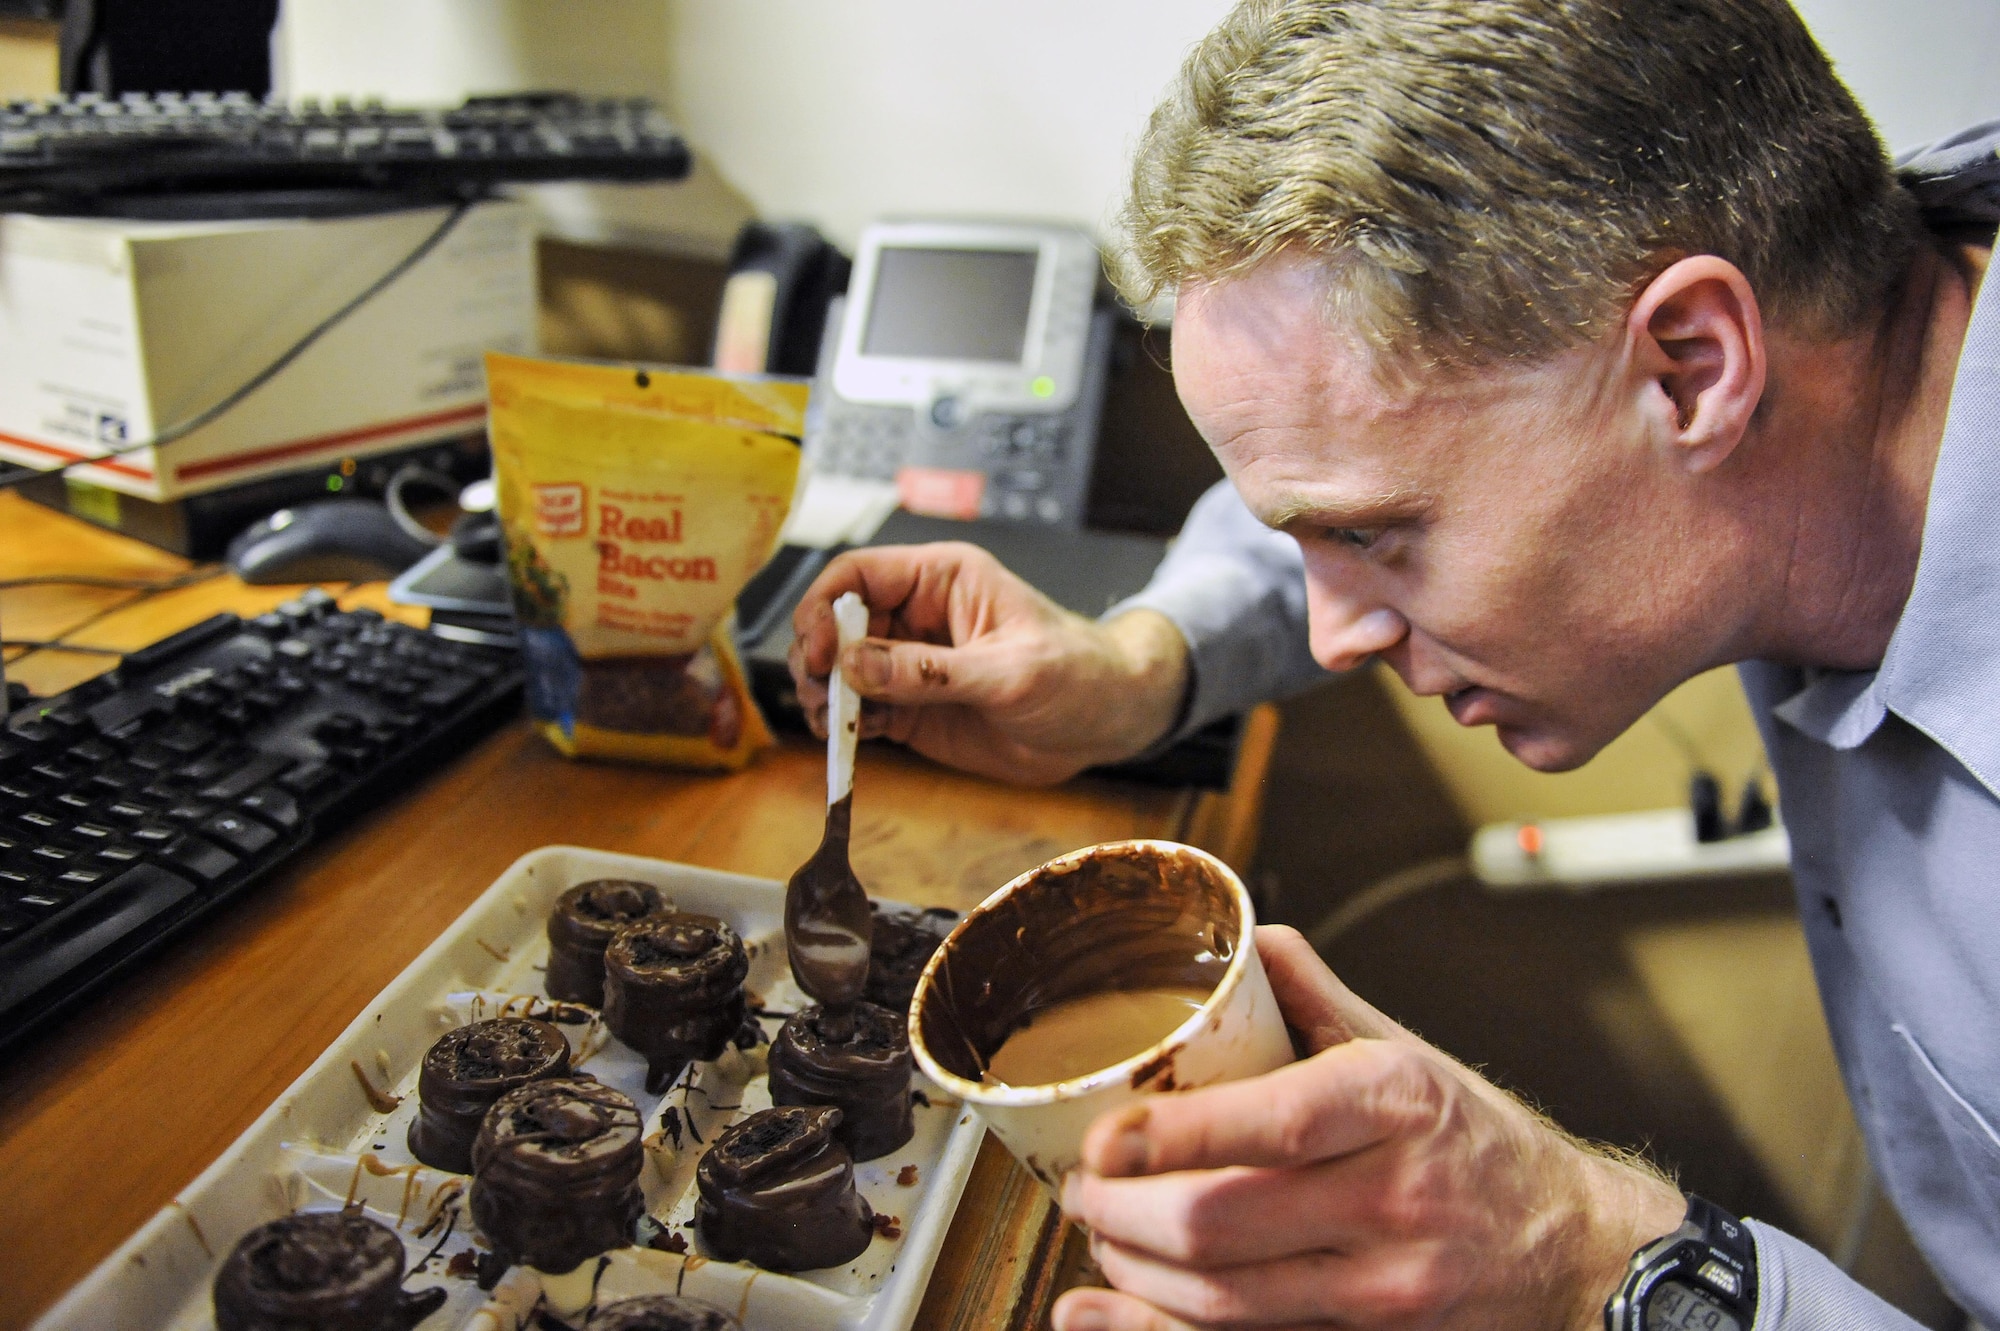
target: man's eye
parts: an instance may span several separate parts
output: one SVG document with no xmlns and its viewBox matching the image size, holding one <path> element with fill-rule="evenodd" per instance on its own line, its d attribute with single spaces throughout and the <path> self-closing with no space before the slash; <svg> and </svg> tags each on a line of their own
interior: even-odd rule
<svg viewBox="0 0 2000 1331">
<path fill-rule="evenodd" d="M 1331 538 L 1363 551 L 1370 549 L 1380 537 L 1380 531 L 1372 529 L 1344 528 L 1337 527 L 1325 529 Z"/>
</svg>

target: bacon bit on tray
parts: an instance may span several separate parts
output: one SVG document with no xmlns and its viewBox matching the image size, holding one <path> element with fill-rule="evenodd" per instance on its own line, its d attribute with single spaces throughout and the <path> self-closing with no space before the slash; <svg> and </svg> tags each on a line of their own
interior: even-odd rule
<svg viewBox="0 0 2000 1331">
<path fill-rule="evenodd" d="M 898 1171 L 895 1182 L 900 1186 L 911 1187 L 917 1184 L 919 1175 L 918 1166 L 914 1164 L 907 1164 Z"/>
<path fill-rule="evenodd" d="M 663 1229 L 649 1240 L 647 1246 L 653 1250 L 676 1254 L 685 1255 L 689 1249 L 688 1239 L 682 1233 Z"/>
<path fill-rule="evenodd" d="M 901 1237 L 903 1232 L 901 1218 L 877 1211 L 872 1218 L 872 1224 L 876 1234 L 884 1238 L 893 1240 Z"/>
<path fill-rule="evenodd" d="M 931 1102 L 925 1092 L 920 1089 L 913 1089 L 911 1092 L 911 1097 L 913 1104 L 925 1107 L 930 1107 Z"/>
<path fill-rule="evenodd" d="M 469 1248 L 452 1255 L 445 1268 L 445 1275 L 457 1278 L 471 1278 L 477 1275 L 479 1266 L 479 1257 L 477 1251 Z"/>
</svg>

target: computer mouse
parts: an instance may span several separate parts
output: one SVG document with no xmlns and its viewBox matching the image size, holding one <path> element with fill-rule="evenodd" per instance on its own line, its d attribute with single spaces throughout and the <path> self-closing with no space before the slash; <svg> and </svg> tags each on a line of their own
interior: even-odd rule
<svg viewBox="0 0 2000 1331">
<path fill-rule="evenodd" d="M 396 576 L 434 549 L 402 529 L 381 502 L 356 498 L 338 498 L 315 501 L 281 509 L 252 525 L 231 541 L 226 554 L 227 564 L 246 582 L 254 584 L 379 580 Z"/>
</svg>

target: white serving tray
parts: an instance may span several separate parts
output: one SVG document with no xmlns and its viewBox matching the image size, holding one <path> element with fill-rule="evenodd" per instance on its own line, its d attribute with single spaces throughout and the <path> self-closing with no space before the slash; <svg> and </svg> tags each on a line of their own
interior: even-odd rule
<svg viewBox="0 0 2000 1331">
<path fill-rule="evenodd" d="M 652 882 L 680 908 L 721 916 L 739 930 L 752 956 L 746 987 L 769 1009 L 788 1013 L 804 1000 L 790 978 L 782 940 L 783 884 L 674 863 L 556 845 L 523 856 L 393 981 L 233 1145 L 37 1323 L 38 1331 L 160 1328 L 164 1331 L 213 1331 L 209 1288 L 220 1261 L 252 1227 L 296 1210 L 336 1209 L 352 1197 L 403 1237 L 412 1267 L 435 1252 L 405 1288 L 444 1285 L 450 1300 L 419 1331 L 521 1331 L 542 1301 L 561 1315 L 598 1301 L 651 1292 L 683 1292 L 735 1313 L 750 1330 L 904 1331 L 909 1328 L 985 1129 L 964 1107 L 917 1078 L 916 1136 L 899 1152 L 856 1166 L 857 1183 L 875 1211 L 900 1220 L 901 1237 L 878 1237 L 852 1265 L 788 1276 L 702 1257 L 692 1225 L 694 1165 L 703 1147 L 688 1136 L 677 1153 L 661 1127 L 668 1111 L 685 1108 L 704 1143 L 734 1119 L 770 1103 L 760 1060 L 731 1052 L 660 1096 L 645 1093 L 643 1059 L 607 1035 L 591 1009 L 569 1005 L 562 1024 L 580 1068 L 635 1098 L 649 1139 L 644 1182 L 649 1214 L 688 1241 L 688 1255 L 630 1247 L 557 1280 L 517 1266 L 488 1294 L 470 1277 L 446 1274 L 451 1257 L 472 1247 L 463 1194 L 468 1179 L 417 1164 L 404 1145 L 422 1055 L 442 1032 L 479 1016 L 548 1012 L 540 981 L 547 954 L 545 921 L 561 891 L 605 876 Z M 401 1099 L 392 1111 L 375 1108 L 391 1095 Z"/>
</svg>

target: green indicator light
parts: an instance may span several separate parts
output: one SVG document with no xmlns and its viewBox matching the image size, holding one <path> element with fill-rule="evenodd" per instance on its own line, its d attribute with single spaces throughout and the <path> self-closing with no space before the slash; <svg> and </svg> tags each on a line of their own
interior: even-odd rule
<svg viewBox="0 0 2000 1331">
<path fill-rule="evenodd" d="M 1050 376 L 1039 376 L 1032 381 L 1031 390 L 1036 397 L 1045 398 L 1051 397 L 1055 389 L 1055 382 Z"/>
<path fill-rule="evenodd" d="M 340 475 L 329 475 L 326 479 L 326 488 L 331 492 L 339 492 L 343 487 L 344 481 Z"/>
</svg>

